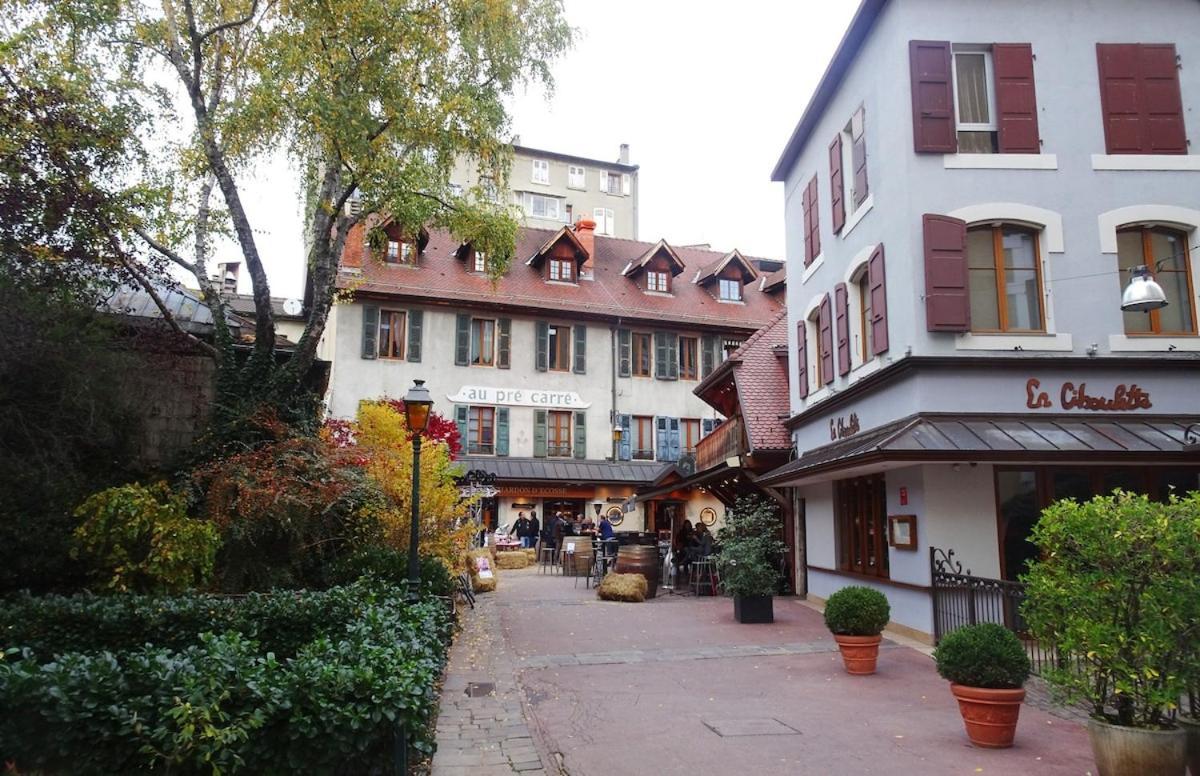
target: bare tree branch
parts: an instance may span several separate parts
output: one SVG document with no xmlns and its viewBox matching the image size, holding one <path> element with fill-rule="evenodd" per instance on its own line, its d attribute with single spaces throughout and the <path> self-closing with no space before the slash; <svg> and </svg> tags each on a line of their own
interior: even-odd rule
<svg viewBox="0 0 1200 776">
<path fill-rule="evenodd" d="M 176 252 L 156 240 L 152 237 L 140 226 L 133 226 L 132 231 L 137 235 L 152 249 L 166 258 L 194 275 L 198 275 L 198 269 L 195 264 L 184 259 Z"/>
<path fill-rule="evenodd" d="M 203 44 L 207 39 L 226 30 L 245 25 L 252 21 L 257 13 L 258 5 L 258 0 L 252 0 L 250 11 L 244 17 L 220 24 L 199 35 L 199 43 Z"/>
<path fill-rule="evenodd" d="M 170 310 L 154 285 L 137 264 L 124 253 L 116 243 L 114 238 L 109 239 L 122 265 L 150 297 L 160 312 L 164 320 L 176 333 L 180 335 L 215 359 L 219 356 L 215 347 L 188 331 L 184 330 Z M 214 314 L 214 320 L 221 312 L 217 310 Z"/>
</svg>

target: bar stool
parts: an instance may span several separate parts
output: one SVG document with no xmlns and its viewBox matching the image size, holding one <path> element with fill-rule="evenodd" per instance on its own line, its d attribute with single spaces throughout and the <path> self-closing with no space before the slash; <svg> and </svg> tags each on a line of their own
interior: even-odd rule
<svg viewBox="0 0 1200 776">
<path fill-rule="evenodd" d="M 538 555 L 539 569 L 539 573 L 545 574 L 548 566 L 552 572 L 556 561 L 555 556 L 555 548 L 544 541 L 539 540 Z"/>
<path fill-rule="evenodd" d="M 717 591 L 717 581 L 715 563 L 711 556 L 691 562 L 690 585 L 694 594 L 715 596 Z M 707 587 L 708 593 L 702 592 Z"/>
</svg>

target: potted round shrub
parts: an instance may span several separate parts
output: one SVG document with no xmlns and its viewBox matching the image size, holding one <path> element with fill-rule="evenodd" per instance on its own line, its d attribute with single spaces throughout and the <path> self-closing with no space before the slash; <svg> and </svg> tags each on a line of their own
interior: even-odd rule
<svg viewBox="0 0 1200 776">
<path fill-rule="evenodd" d="M 993 623 L 981 623 L 960 628 L 943 637 L 934 652 L 938 673 L 951 683 L 951 691 L 957 700 L 968 737 L 974 745 L 987 748 L 1006 748 L 1012 745 L 1025 692 L 1023 685 L 1030 673 L 1030 662 L 1020 641 L 1013 633 L 1001 625 Z"/>
<path fill-rule="evenodd" d="M 890 607 L 885 595 L 874 589 L 861 586 L 848 586 L 833 593 L 826 602 L 824 613 L 825 622 L 838 645 L 847 672 L 856 675 L 875 674 L 882 631 L 890 619 Z"/>
<path fill-rule="evenodd" d="M 1043 674 L 1068 700 L 1085 701 L 1091 708 L 1089 733 L 1099 773 L 1105 776 L 1132 774 L 1182 774 L 1187 753 L 1187 735 L 1174 718 L 1194 660 L 1200 606 L 1200 493 L 1158 504 L 1145 497 L 1118 491 L 1086 502 L 1060 501 L 1045 509 L 1031 537 L 1041 553 L 1023 577 L 1027 598 L 1022 613 L 1035 639 L 1058 650 L 1058 663 Z"/>
<path fill-rule="evenodd" d="M 725 523 L 718 536 L 719 553 L 716 558 L 721 590 L 733 596 L 735 620 L 742 623 L 773 623 L 773 596 L 778 590 L 781 579 L 779 561 L 786 549 L 779 537 L 782 530 L 777 504 L 755 495 L 738 498 L 726 515 Z"/>
</svg>

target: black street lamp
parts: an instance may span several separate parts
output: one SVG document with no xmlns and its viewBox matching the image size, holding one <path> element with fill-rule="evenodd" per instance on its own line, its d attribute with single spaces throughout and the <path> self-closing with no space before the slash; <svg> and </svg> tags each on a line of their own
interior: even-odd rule
<svg viewBox="0 0 1200 776">
<path fill-rule="evenodd" d="M 427 426 L 431 408 L 433 403 L 430 393 L 424 386 L 424 380 L 414 380 L 414 385 L 404 397 L 406 424 L 412 435 L 413 453 L 413 474 L 411 504 L 411 518 L 408 569 L 408 600 L 415 600 L 419 597 L 420 577 L 420 568 L 418 546 L 420 495 L 420 459 L 422 435 Z"/>
</svg>

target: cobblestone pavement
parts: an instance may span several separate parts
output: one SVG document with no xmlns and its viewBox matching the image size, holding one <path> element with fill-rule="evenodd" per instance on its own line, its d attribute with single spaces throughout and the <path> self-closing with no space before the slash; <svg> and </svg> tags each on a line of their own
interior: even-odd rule
<svg viewBox="0 0 1200 776">
<path fill-rule="evenodd" d="M 770 645 L 741 645 L 648 650 L 628 650 L 525 657 L 521 663 L 521 668 L 526 669 L 581 665 L 608 665 L 653 662 L 668 662 L 726 658 L 787 655 L 804 655 L 820 653 L 837 652 L 837 645 L 827 641 Z M 880 649 L 887 650 L 897 646 L 885 642 Z"/>
</svg>

